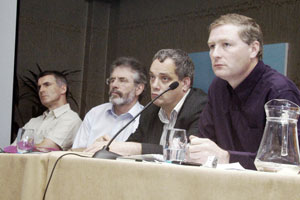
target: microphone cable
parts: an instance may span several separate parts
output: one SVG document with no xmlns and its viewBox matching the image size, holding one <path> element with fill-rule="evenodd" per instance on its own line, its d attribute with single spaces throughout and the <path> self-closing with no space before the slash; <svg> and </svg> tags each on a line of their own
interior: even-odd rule
<svg viewBox="0 0 300 200">
<path fill-rule="evenodd" d="M 55 163 L 52 170 L 50 174 L 50 176 L 45 189 L 43 196 L 43 200 L 45 200 L 46 193 L 48 189 L 49 185 L 53 175 L 54 171 L 59 160 L 63 158 L 65 156 L 70 155 L 74 155 L 79 157 L 90 158 L 92 158 L 88 156 L 84 156 L 76 153 L 68 153 L 61 155 L 55 162 Z"/>
</svg>

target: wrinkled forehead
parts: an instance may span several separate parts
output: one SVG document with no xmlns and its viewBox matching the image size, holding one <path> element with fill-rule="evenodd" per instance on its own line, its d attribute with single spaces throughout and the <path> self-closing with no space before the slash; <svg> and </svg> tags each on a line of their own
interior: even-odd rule
<svg viewBox="0 0 300 200">
<path fill-rule="evenodd" d="M 157 59 L 153 61 L 151 66 L 150 67 L 149 73 L 160 73 L 173 74 L 175 73 L 176 67 L 174 61 L 170 58 L 166 58 L 165 60 L 161 62 L 161 61 Z"/>
<path fill-rule="evenodd" d="M 56 79 L 54 75 L 46 75 L 44 76 L 39 78 L 38 81 L 38 85 L 40 85 L 47 82 L 52 83 L 56 83 Z"/>
<path fill-rule="evenodd" d="M 127 66 L 124 66 L 123 65 L 115 67 L 113 71 L 111 72 L 110 77 L 113 78 L 125 78 L 129 80 L 131 79 L 135 79 L 138 75 L 136 71 L 134 71 L 131 67 Z"/>
</svg>

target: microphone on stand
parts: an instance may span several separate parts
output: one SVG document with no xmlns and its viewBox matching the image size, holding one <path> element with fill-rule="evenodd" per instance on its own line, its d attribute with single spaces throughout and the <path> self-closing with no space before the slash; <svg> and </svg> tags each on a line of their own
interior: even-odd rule
<svg viewBox="0 0 300 200">
<path fill-rule="evenodd" d="M 178 87 L 179 83 L 177 81 L 170 84 L 168 89 L 163 92 L 156 97 L 151 101 L 132 119 L 123 127 L 113 136 L 106 146 L 105 146 L 100 150 L 96 152 L 93 156 L 93 158 L 114 159 L 115 159 L 120 156 L 120 155 L 109 151 L 109 147 L 116 137 L 131 123 L 144 111 L 151 105 L 152 105 L 154 101 L 167 92 L 175 89 Z"/>
</svg>

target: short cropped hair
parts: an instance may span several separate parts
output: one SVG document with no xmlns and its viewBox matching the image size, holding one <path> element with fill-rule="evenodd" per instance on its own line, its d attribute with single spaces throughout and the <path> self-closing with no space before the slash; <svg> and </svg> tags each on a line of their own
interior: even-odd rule
<svg viewBox="0 0 300 200">
<path fill-rule="evenodd" d="M 66 94 L 67 97 L 69 90 L 68 86 L 68 82 L 65 75 L 62 73 L 58 71 L 52 70 L 54 71 L 43 71 L 38 75 L 38 79 L 36 80 L 38 80 L 42 77 L 49 75 L 53 75 L 55 78 L 56 82 L 60 87 L 64 85 L 65 85 L 67 89 Z"/>
<path fill-rule="evenodd" d="M 158 61 L 162 63 L 163 62 L 167 59 L 169 58 L 170 59 L 174 62 L 175 66 L 176 67 L 175 72 L 179 79 L 179 80 L 183 80 L 183 78 L 188 77 L 189 77 L 191 81 L 191 86 L 193 85 L 194 73 L 194 64 L 191 59 L 186 52 L 180 49 L 161 49 L 155 54 L 152 60 L 153 61 L 157 59 Z"/>
<path fill-rule="evenodd" d="M 233 13 L 230 14 L 222 15 L 217 19 L 210 24 L 209 29 L 209 33 L 215 28 L 222 25 L 231 24 L 236 26 L 241 27 L 241 32 L 240 30 L 239 35 L 242 41 L 249 45 L 255 41 L 258 41 L 260 44 L 260 48 L 257 57 L 260 61 L 261 60 L 263 56 L 263 35 L 260 27 L 256 22 L 255 20 L 249 17 Z"/>
<path fill-rule="evenodd" d="M 135 58 L 131 57 L 118 57 L 111 65 L 110 70 L 110 74 L 112 74 L 112 73 L 115 69 L 116 68 L 121 66 L 130 68 L 131 70 L 135 72 L 134 79 L 134 83 L 137 84 L 142 84 L 146 87 L 143 87 L 146 88 L 147 82 L 147 75 L 145 67 Z M 144 94 L 145 89 L 144 90 L 141 94 L 140 93 L 139 100 L 141 100 Z"/>
</svg>

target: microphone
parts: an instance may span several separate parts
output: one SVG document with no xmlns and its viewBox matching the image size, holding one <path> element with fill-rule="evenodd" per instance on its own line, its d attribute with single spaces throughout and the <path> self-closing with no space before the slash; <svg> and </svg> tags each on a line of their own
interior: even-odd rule
<svg viewBox="0 0 300 200">
<path fill-rule="evenodd" d="M 154 101 L 155 101 L 161 96 L 167 92 L 175 89 L 179 86 L 179 83 L 176 81 L 169 85 L 169 88 L 160 94 L 151 101 L 135 116 L 123 127 L 113 136 L 106 146 L 105 146 L 100 150 L 96 152 L 93 156 L 93 158 L 113 159 L 115 159 L 120 156 L 120 155 L 109 151 L 109 147 L 116 137 L 130 124 L 144 111 L 151 105 L 152 105 Z"/>
</svg>

